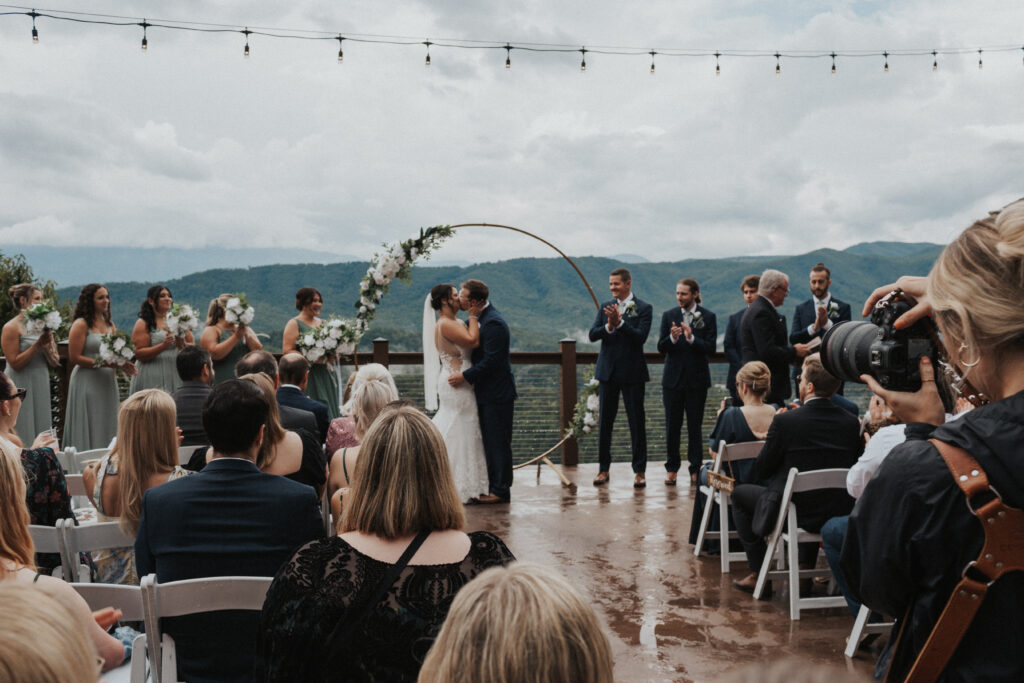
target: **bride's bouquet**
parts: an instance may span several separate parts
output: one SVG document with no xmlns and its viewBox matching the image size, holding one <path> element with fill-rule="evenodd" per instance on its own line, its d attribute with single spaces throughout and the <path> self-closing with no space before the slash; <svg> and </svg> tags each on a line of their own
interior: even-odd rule
<svg viewBox="0 0 1024 683">
<path fill-rule="evenodd" d="M 333 316 L 317 328 L 306 334 L 299 337 L 296 343 L 297 349 L 309 362 L 316 362 L 325 356 L 340 355 L 351 355 L 354 351 L 359 335 L 354 322 Z"/>
<path fill-rule="evenodd" d="M 131 362 L 134 357 L 134 345 L 130 336 L 127 332 L 117 330 L 111 334 L 106 334 L 101 337 L 97 361 L 97 365 L 121 367 Z"/>
<path fill-rule="evenodd" d="M 239 323 L 245 325 L 249 325 L 253 319 L 255 314 L 254 308 L 249 305 L 244 293 L 238 293 L 228 300 L 226 305 L 225 320 L 230 323 Z"/>
<path fill-rule="evenodd" d="M 56 308 L 51 303 L 43 302 L 30 307 L 25 310 L 25 322 L 26 332 L 30 335 L 39 335 L 46 331 L 56 332 L 62 323 L 62 317 Z"/>
<path fill-rule="evenodd" d="M 166 319 L 169 332 L 171 335 L 180 339 L 184 339 L 188 332 L 192 332 L 198 328 L 198 319 L 194 310 L 190 305 L 174 304 Z"/>
</svg>

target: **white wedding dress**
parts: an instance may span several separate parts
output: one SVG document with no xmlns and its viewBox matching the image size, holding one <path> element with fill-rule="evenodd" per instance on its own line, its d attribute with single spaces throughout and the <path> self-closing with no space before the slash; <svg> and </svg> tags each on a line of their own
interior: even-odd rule
<svg viewBox="0 0 1024 683">
<path fill-rule="evenodd" d="M 437 384 L 438 401 L 439 408 L 432 420 L 441 433 L 447 448 L 450 466 L 460 499 L 464 502 L 489 492 L 489 482 L 475 396 L 472 385 L 464 383 L 458 387 L 449 386 L 448 379 L 452 373 L 468 370 L 472 366 L 469 349 L 462 349 L 434 332 L 441 364 Z"/>
</svg>

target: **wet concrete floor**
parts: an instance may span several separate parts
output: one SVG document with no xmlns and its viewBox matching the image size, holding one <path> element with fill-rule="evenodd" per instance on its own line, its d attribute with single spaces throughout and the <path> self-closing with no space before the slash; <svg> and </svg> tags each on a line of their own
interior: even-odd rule
<svg viewBox="0 0 1024 683">
<path fill-rule="evenodd" d="M 467 530 L 488 530 L 502 538 L 519 560 L 538 562 L 558 569 L 592 601 L 610 637 L 617 681 L 709 681 L 738 666 L 796 657 L 809 663 L 828 663 L 869 676 L 875 656 L 861 652 L 851 661 L 842 655 L 853 620 L 845 608 L 802 612 L 800 621 L 790 621 L 786 593 L 777 585 L 774 599 L 759 602 L 730 584 L 747 573 L 746 563 L 733 564 L 731 574 L 722 575 L 718 556 L 695 557 L 688 538 L 695 489 L 687 484 L 684 471 L 676 488 L 664 485 L 664 463 L 652 462 L 648 468 L 647 488 L 636 490 L 628 463 L 612 464 L 610 485 L 599 488 L 592 486 L 597 464 L 564 469 L 569 479 L 579 485 L 575 492 L 565 489 L 549 467 L 516 470 L 511 504 L 467 506 Z"/>
</svg>

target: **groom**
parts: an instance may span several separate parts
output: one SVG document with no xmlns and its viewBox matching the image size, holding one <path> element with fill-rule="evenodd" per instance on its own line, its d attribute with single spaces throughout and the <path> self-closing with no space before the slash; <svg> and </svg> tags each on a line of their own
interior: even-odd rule
<svg viewBox="0 0 1024 683">
<path fill-rule="evenodd" d="M 517 396 L 510 360 L 510 336 L 509 327 L 495 307 L 488 302 L 489 292 L 487 285 L 478 280 L 468 280 L 461 285 L 459 300 L 461 309 L 466 310 L 475 305 L 482 310 L 479 316 L 480 344 L 471 352 L 472 367 L 463 373 L 454 373 L 449 378 L 449 385 L 458 386 L 466 381 L 474 387 L 489 479 L 489 493 L 477 499 L 482 503 L 508 503 L 513 478 L 512 437 L 514 402 Z"/>
</svg>

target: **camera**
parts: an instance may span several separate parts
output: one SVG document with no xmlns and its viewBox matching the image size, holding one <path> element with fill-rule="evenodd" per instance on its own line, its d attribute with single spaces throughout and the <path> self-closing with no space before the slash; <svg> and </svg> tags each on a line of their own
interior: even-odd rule
<svg viewBox="0 0 1024 683">
<path fill-rule="evenodd" d="M 862 374 L 870 374 L 886 389 L 910 392 L 918 391 L 921 386 L 919 363 L 922 356 L 929 356 L 934 367 L 938 367 L 939 354 L 934 323 L 929 319 L 923 319 L 900 331 L 894 328 L 895 321 L 911 308 L 898 289 L 885 297 L 876 304 L 869 321 L 846 321 L 836 324 L 826 332 L 822 339 L 820 355 L 823 366 L 831 374 L 840 380 L 859 382 Z"/>
</svg>

